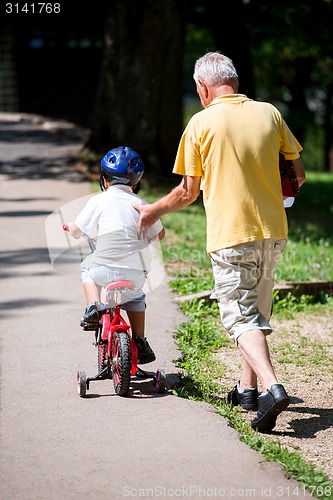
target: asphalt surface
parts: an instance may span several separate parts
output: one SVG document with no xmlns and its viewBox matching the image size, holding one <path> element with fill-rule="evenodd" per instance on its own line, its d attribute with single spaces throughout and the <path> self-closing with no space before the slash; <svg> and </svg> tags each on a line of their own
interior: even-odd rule
<svg viewBox="0 0 333 500">
<path fill-rule="evenodd" d="M 52 268 L 47 242 L 45 224 L 50 214 L 64 205 L 91 192 L 89 183 L 83 180 L 73 167 L 75 155 L 81 146 L 81 137 L 70 125 L 55 123 L 35 117 L 0 114 L 0 168 L 1 274 L 0 301 L 1 367 L 1 451 L 0 498 L 7 500 L 81 500 L 136 498 L 280 498 L 311 497 L 296 481 L 288 480 L 281 465 L 267 461 L 240 441 L 237 433 L 209 405 L 178 398 L 168 390 L 163 394 L 157 394 L 151 379 L 140 381 L 133 377 L 128 397 L 115 396 L 111 380 L 93 382 L 86 398 L 80 398 L 76 391 L 76 371 L 85 370 L 88 376 L 96 374 L 97 354 L 91 333 L 82 331 L 79 324 L 85 303 L 78 273 L 57 272 Z M 173 337 L 175 329 L 183 320 L 165 280 L 147 296 L 146 334 L 157 356 L 157 360 L 146 368 L 153 373 L 159 368 L 166 370 L 169 386 L 174 381 L 178 371 L 173 362 L 178 355 Z"/>
</svg>

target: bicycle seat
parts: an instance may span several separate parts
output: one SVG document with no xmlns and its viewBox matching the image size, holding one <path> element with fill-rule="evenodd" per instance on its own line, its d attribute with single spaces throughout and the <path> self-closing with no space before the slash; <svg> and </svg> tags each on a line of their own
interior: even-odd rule
<svg viewBox="0 0 333 500">
<path fill-rule="evenodd" d="M 117 281 L 109 284 L 106 289 L 106 293 L 113 290 L 115 291 L 119 291 L 129 289 L 134 291 L 135 290 L 135 286 L 132 282 L 126 281 Z"/>
</svg>

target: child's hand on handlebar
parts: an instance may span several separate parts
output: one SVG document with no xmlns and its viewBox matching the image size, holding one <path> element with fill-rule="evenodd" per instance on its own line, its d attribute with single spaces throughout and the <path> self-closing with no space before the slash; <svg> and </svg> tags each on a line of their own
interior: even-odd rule
<svg viewBox="0 0 333 500">
<path fill-rule="evenodd" d="M 75 223 L 69 222 L 71 223 L 65 224 L 63 224 L 62 229 L 65 231 L 69 232 L 74 238 L 79 239 L 84 233 L 79 229 Z"/>
</svg>

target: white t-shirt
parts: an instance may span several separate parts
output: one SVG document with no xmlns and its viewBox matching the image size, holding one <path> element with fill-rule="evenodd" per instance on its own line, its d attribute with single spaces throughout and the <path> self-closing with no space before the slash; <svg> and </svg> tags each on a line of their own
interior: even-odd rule
<svg viewBox="0 0 333 500">
<path fill-rule="evenodd" d="M 97 194 L 90 199 L 75 221 L 80 230 L 87 234 L 97 231 L 96 249 L 93 254 L 93 263 L 118 267 L 149 270 L 151 258 L 149 244 L 163 228 L 160 220 L 146 230 L 142 237 L 139 233 L 138 223 L 139 219 L 139 213 L 132 205 L 147 204 L 147 202 L 133 193 L 131 187 L 118 184 L 110 187 L 107 191 Z"/>
</svg>

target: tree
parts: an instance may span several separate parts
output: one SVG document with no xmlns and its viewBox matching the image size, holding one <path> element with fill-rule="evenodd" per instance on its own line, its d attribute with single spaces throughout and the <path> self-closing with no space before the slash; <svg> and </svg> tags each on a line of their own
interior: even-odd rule
<svg viewBox="0 0 333 500">
<path fill-rule="evenodd" d="M 183 127 L 182 104 L 183 92 L 195 92 L 192 76 L 194 60 L 208 50 L 218 50 L 230 57 L 234 62 L 240 77 L 240 91 L 251 97 L 271 101 L 279 107 L 295 135 L 303 144 L 310 132 L 322 157 L 318 163 L 329 168 L 329 154 L 332 149 L 332 130 L 333 44 L 331 34 L 333 19 L 332 0 L 269 0 L 236 0 L 232 3 L 221 2 L 217 4 L 211 0 L 122 0 L 110 0 L 105 26 L 105 47 L 98 94 L 87 147 L 100 155 L 112 147 L 127 143 L 140 151 L 148 167 L 157 172 L 170 173 Z M 187 39 L 193 46 L 186 45 L 187 51 L 184 55 L 184 43 L 187 27 Z"/>
<path fill-rule="evenodd" d="M 173 163 L 182 129 L 182 89 L 181 84 L 184 41 L 185 32 L 184 27 L 183 2 L 178 0 L 140 0 L 113 0 L 106 16 L 105 27 L 105 45 L 99 86 L 91 130 L 86 146 L 91 150 L 101 153 L 120 145 L 128 145 L 139 152 L 148 168 L 168 174 Z"/>
<path fill-rule="evenodd" d="M 245 21 L 245 15 L 244 4 L 242 0 L 233 0 L 233 2 L 217 2 L 214 0 L 191 0 L 188 5 L 187 23 L 191 21 L 197 29 L 204 27 L 211 35 L 214 46 L 210 47 L 203 41 L 203 45 L 199 56 L 209 50 L 217 50 L 229 57 L 233 60 L 239 76 L 240 82 L 240 92 L 245 94 L 252 98 L 255 98 L 255 88 L 253 74 L 253 68 L 248 37 L 248 31 Z"/>
<path fill-rule="evenodd" d="M 314 142 L 319 143 L 320 132 L 323 131 L 324 140 L 322 146 L 322 158 L 320 162 L 329 171 L 329 155 L 333 145 L 332 128 L 333 42 L 332 38 L 333 8 L 333 0 L 298 0 L 294 2 L 287 0 L 272 0 L 268 2 L 261 0 L 247 0 L 246 5 L 246 22 L 250 38 L 250 43 L 259 97 L 275 102 L 283 108 L 285 118 L 298 139 L 303 143 L 310 131 L 315 138 Z"/>
</svg>

